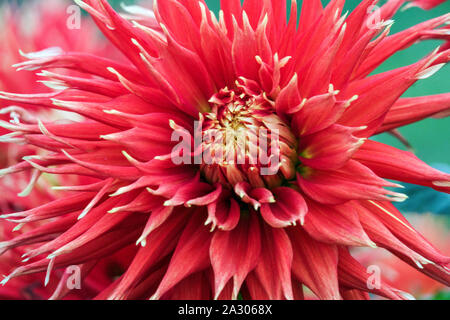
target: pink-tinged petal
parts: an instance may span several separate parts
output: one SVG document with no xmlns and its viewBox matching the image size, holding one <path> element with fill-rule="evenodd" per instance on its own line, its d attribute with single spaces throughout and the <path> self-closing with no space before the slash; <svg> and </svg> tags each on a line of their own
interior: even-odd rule
<svg viewBox="0 0 450 320">
<path fill-rule="evenodd" d="M 383 202 L 369 201 L 367 202 L 360 202 L 360 204 L 377 216 L 383 223 L 395 236 L 412 250 L 429 260 L 440 265 L 448 265 L 450 262 L 450 257 L 443 254 L 438 250 L 417 231 L 412 226 L 392 204 L 388 202 Z"/>
<path fill-rule="evenodd" d="M 421 8 L 427 10 L 431 9 L 445 2 L 447 0 L 415 0 L 411 1 L 407 1 L 410 2 L 407 6 L 409 7 L 413 7 L 416 6 Z"/>
<path fill-rule="evenodd" d="M 292 126 L 294 132 L 299 136 L 303 136 L 317 132 L 327 128 L 336 122 L 345 110 L 347 103 L 337 102 L 335 96 L 337 92 L 328 93 L 312 97 L 304 101 L 300 110 L 293 115 Z"/>
<path fill-rule="evenodd" d="M 416 42 L 428 32 L 443 24 L 447 20 L 448 22 L 449 15 L 447 14 L 424 22 L 396 34 L 386 37 L 376 44 L 376 46 L 370 50 L 368 54 L 358 68 L 354 73 L 354 79 L 360 79 L 368 75 L 391 56 L 400 50 L 407 48 Z M 395 5 L 395 2 L 401 4 L 402 1 L 392 1 L 391 3 Z M 394 8 L 395 12 L 398 9 Z M 384 12 L 390 11 L 388 9 Z M 385 21 L 390 18 L 389 16 Z M 386 4 L 387 7 L 390 4 Z"/>
<path fill-rule="evenodd" d="M 80 77 L 70 76 L 55 73 L 47 71 L 41 71 L 39 75 L 47 78 L 49 80 L 42 80 L 43 83 L 51 86 L 54 85 L 90 92 L 96 93 L 101 95 L 108 96 L 114 98 L 128 93 L 126 89 L 119 82 L 103 79 L 88 79 Z"/>
<path fill-rule="evenodd" d="M 262 250 L 258 265 L 255 270 L 255 275 L 264 290 L 269 298 L 277 300 L 285 299 L 292 300 L 293 296 L 291 273 L 293 254 L 291 242 L 285 231 L 281 229 L 269 227 L 268 225 L 264 224 L 262 228 Z"/>
<path fill-rule="evenodd" d="M 188 276 L 207 268 L 210 264 L 209 255 L 209 249 L 212 237 L 212 235 L 204 225 L 204 219 L 203 210 L 199 209 L 192 216 L 189 222 L 184 229 L 174 253 L 173 254 L 167 271 L 152 299 L 158 299 Z"/>
<path fill-rule="evenodd" d="M 222 191 L 221 185 L 217 185 L 215 190 L 210 184 L 205 183 L 197 182 L 193 182 L 179 188 L 173 197 L 164 203 L 165 206 L 175 206 L 184 205 L 188 206 L 197 205 L 204 206 L 214 202 L 218 199 Z"/>
<path fill-rule="evenodd" d="M 300 21 L 299 24 L 300 28 L 304 28 L 302 29 L 308 28 L 316 24 L 317 20 L 321 15 L 323 11 L 323 9 L 322 4 L 320 0 L 313 0 L 309 1 L 303 1 L 301 11 Z"/>
<path fill-rule="evenodd" d="M 144 77 L 149 77 L 144 63 L 139 55 L 140 51 L 130 40 L 135 39 L 136 41 L 144 43 L 154 50 L 154 44 L 150 44 L 150 41 L 142 41 L 145 37 L 149 40 L 148 34 L 138 28 L 135 28 L 132 23 L 114 11 L 108 2 L 104 0 L 96 1 L 88 0 L 84 2 L 79 3 L 82 8 L 89 12 L 99 28 L 102 32 L 110 41 L 115 46 L 134 64 Z M 117 30 L 121 32 L 113 32 Z"/>
<path fill-rule="evenodd" d="M 410 124 L 446 111 L 450 110 L 450 94 L 442 94 L 430 96 L 411 98 L 402 98 L 397 101 L 387 114 L 382 126 L 378 129 L 377 133 L 379 133 Z"/>
<path fill-rule="evenodd" d="M 60 234 L 67 230 L 76 222 L 78 213 L 76 212 L 65 216 L 64 218 L 49 222 L 35 228 L 29 232 L 22 234 L 11 239 L 0 242 L 0 256 L 7 251 L 15 248 L 22 245 L 26 244 L 30 244 L 44 242 L 53 240 L 55 234 Z M 24 253 L 24 257 L 29 256 L 30 252 Z"/>
<path fill-rule="evenodd" d="M 308 211 L 307 205 L 302 195 L 293 189 L 286 187 L 279 187 L 273 190 L 272 189 L 274 200 L 269 203 L 262 204 L 261 209 L 261 214 L 265 221 L 271 226 L 275 228 L 282 228 L 296 224 L 297 222 L 304 223 L 305 217 Z"/>
<path fill-rule="evenodd" d="M 168 0 L 170 1 L 156 1 L 153 9 L 158 22 L 163 24 L 172 32 L 172 36 L 183 45 L 192 50 L 196 49 L 196 45 L 198 45 L 198 39 L 200 35 L 198 27 L 186 7 L 178 1 Z"/>
<path fill-rule="evenodd" d="M 233 230 L 237 225 L 240 219 L 241 211 L 240 207 L 237 201 L 231 198 L 230 197 L 230 192 L 224 191 L 221 197 L 216 201 L 212 203 L 207 206 L 208 212 L 208 218 L 204 225 L 212 224 L 211 230 L 213 230 L 217 227 L 221 230 L 228 231 Z"/>
<path fill-rule="evenodd" d="M 310 289 L 321 299 L 328 300 L 337 300 L 341 299 L 339 289 L 337 269 L 338 257 L 338 251 L 336 246 L 317 241 L 312 238 L 300 228 L 289 228 L 287 231 L 292 243 L 294 253 L 293 258 L 292 270 L 293 274 L 300 282 L 305 284 Z"/>
<path fill-rule="evenodd" d="M 257 210 L 261 207 L 261 203 L 256 199 L 255 200 L 252 196 L 253 187 L 247 182 L 240 182 L 234 185 L 234 192 L 240 197 L 242 201 L 250 205 L 256 210 Z"/>
<path fill-rule="evenodd" d="M 69 271 L 71 270 L 66 270 L 58 283 L 57 287 L 53 293 L 49 300 L 61 300 L 70 293 L 71 290 L 67 284 L 68 284 L 70 280 L 70 276 L 73 274 Z M 85 264 L 80 265 L 76 266 L 79 268 L 80 272 L 80 276 L 83 281 L 86 277 L 96 265 L 97 261 L 92 261 Z"/>
<path fill-rule="evenodd" d="M 358 135 L 365 137 L 372 135 L 382 125 L 384 118 L 389 110 L 405 91 L 419 79 L 423 79 L 430 76 L 439 70 L 449 58 L 447 53 L 443 52 L 441 53 L 435 52 L 415 64 L 394 70 L 371 76 L 357 81 L 353 81 L 342 94 L 343 97 L 348 98 L 358 95 L 359 97 L 343 114 L 338 123 L 343 125 L 357 127 L 366 125 L 367 129 Z M 367 104 L 372 107 L 366 108 Z"/>
<path fill-rule="evenodd" d="M 261 249 L 260 228 L 258 219 L 255 213 L 250 213 L 250 215 L 240 219 L 240 223 L 231 231 L 219 231 L 215 233 L 211 243 L 210 252 L 211 263 L 214 271 L 215 285 L 215 297 L 217 298 L 221 293 L 230 279 L 233 278 L 233 291 L 232 298 L 236 300 L 241 287 L 248 274 L 255 268 L 259 260 Z"/>
<path fill-rule="evenodd" d="M 101 57 L 86 53 L 76 53 L 70 52 L 44 58 L 36 59 L 31 58 L 31 59 L 15 65 L 18 71 L 22 70 L 26 70 L 30 71 L 34 70 L 60 68 L 72 69 L 101 77 L 112 81 L 116 81 L 116 77 L 108 71 L 108 68 L 112 68 L 130 80 L 141 84 L 145 83 L 137 70 L 131 66 L 119 63 L 118 62 L 107 58 Z"/>
<path fill-rule="evenodd" d="M 80 194 L 76 194 L 63 198 L 54 201 L 32 209 L 25 211 L 0 216 L 2 218 L 11 219 L 15 219 L 19 218 L 26 219 L 26 220 L 22 222 L 29 222 L 34 221 L 43 220 L 66 214 L 77 210 L 81 210 L 88 204 L 90 199 L 96 194 L 92 193 L 82 193 Z"/>
<path fill-rule="evenodd" d="M 170 132 L 162 129 L 164 128 L 155 128 L 155 132 L 159 133 L 148 137 L 148 129 L 135 128 L 117 133 L 115 133 L 108 135 L 102 135 L 101 138 L 108 141 L 112 141 L 126 148 L 127 152 L 133 157 L 140 160 L 147 161 L 151 160 L 156 156 L 163 154 L 170 153 L 174 145 L 166 142 L 170 140 Z"/>
<path fill-rule="evenodd" d="M 161 58 L 166 60 L 163 66 L 164 70 L 164 74 L 172 85 L 177 90 L 184 100 L 201 111 L 205 111 L 209 109 L 208 100 L 217 90 L 202 60 L 198 54 L 182 46 L 176 39 L 172 38 L 171 33 L 163 27 L 167 38 L 168 45 L 166 54 L 164 49 L 161 53 Z"/>
<path fill-rule="evenodd" d="M 303 100 L 300 95 L 298 87 L 298 77 L 295 73 L 290 81 L 280 92 L 278 96 L 276 101 L 275 108 L 278 114 L 291 114 L 296 112 L 302 108 L 302 102 Z"/>
<path fill-rule="evenodd" d="M 203 10 L 202 21 L 200 28 L 201 38 L 201 46 L 203 53 L 203 61 L 210 71 L 211 76 L 216 84 L 217 87 L 223 88 L 229 86 L 229 87 L 233 86 L 236 78 L 232 62 L 231 49 L 232 43 L 223 29 L 217 24 L 211 25 L 208 21 L 208 16 L 206 10 Z"/>
<path fill-rule="evenodd" d="M 380 178 L 376 175 L 367 167 L 354 160 L 349 160 L 346 165 L 341 168 L 334 171 L 327 171 L 313 170 L 309 168 L 301 168 L 304 176 L 299 173 L 297 176 L 297 181 L 302 191 L 316 201 L 325 204 L 340 204 L 350 200 L 358 199 L 381 200 L 386 200 L 402 202 L 407 199 L 406 195 L 387 190 L 383 188 L 384 186 L 399 187 L 398 185 L 389 182 Z"/>
<path fill-rule="evenodd" d="M 313 239 L 330 244 L 340 244 L 346 246 L 365 246 L 376 247 L 375 243 L 370 239 L 362 227 L 357 214 L 352 206 L 347 204 L 333 207 L 325 206 L 311 201 L 307 202 L 309 211 L 305 219 L 304 228 Z"/>
<path fill-rule="evenodd" d="M 407 256 L 397 252 L 395 252 L 395 255 L 402 260 L 411 266 L 416 269 L 430 278 L 435 280 L 441 283 L 446 286 L 450 286 L 450 272 L 449 265 L 442 265 L 433 263 L 429 263 L 421 266 L 420 267 L 413 261 Z"/>
<path fill-rule="evenodd" d="M 208 278 L 205 272 L 200 272 L 193 274 L 183 280 L 160 299 L 165 300 L 209 300 L 212 298 L 212 294 L 211 289 L 208 282 Z"/>
<path fill-rule="evenodd" d="M 245 0 L 243 4 L 243 10 L 248 16 L 249 21 L 252 27 L 255 29 L 260 21 L 261 18 L 263 13 L 263 8 L 267 3 L 267 1 L 263 0 L 264 1 L 254 0 Z"/>
<path fill-rule="evenodd" d="M 348 28 L 346 34 L 335 62 L 335 65 L 332 74 L 331 83 L 338 88 L 345 87 L 348 82 L 351 78 L 354 72 L 359 66 L 361 64 L 361 60 L 366 56 L 369 46 L 373 46 L 382 41 L 383 38 L 386 37 L 391 27 L 390 21 L 385 22 L 383 21 L 376 21 L 372 22 L 368 19 L 367 24 L 371 24 L 371 26 L 368 30 L 362 31 L 356 31 L 352 32 L 349 26 L 354 21 L 350 21 L 351 16 L 346 21 Z M 367 0 L 359 6 L 364 7 L 365 11 L 370 10 L 370 7 L 367 7 L 368 4 L 372 5 L 378 1 Z M 383 32 L 374 41 L 373 39 L 381 30 Z M 357 29 L 364 25 L 364 24 L 356 26 Z M 354 11 L 353 13 L 360 14 L 361 12 Z M 365 14 L 362 18 L 366 18 Z"/>
<path fill-rule="evenodd" d="M 297 31 L 298 21 L 298 16 L 299 18 L 298 12 L 299 8 L 296 0 L 292 0 L 290 10 L 290 15 L 288 19 L 288 24 L 284 32 L 283 31 L 282 37 L 280 40 L 280 45 L 279 52 L 280 56 L 288 56 L 289 58 L 289 53 L 294 50 L 295 44 L 293 41 L 288 40 L 296 36 L 295 35 Z"/>
<path fill-rule="evenodd" d="M 246 17 L 244 16 L 242 29 L 235 25 L 234 28 L 234 37 L 232 47 L 232 51 L 233 65 L 236 73 L 244 77 L 249 79 L 254 80 L 258 78 L 258 73 L 259 67 L 257 62 L 255 58 L 259 54 L 256 42 L 256 36 L 254 31 L 250 25 L 250 23 Z"/>
<path fill-rule="evenodd" d="M 167 257 L 176 247 L 180 237 L 188 219 L 192 213 L 192 210 L 184 211 L 177 210 L 176 214 L 172 215 L 163 225 L 153 231 L 147 238 L 148 245 L 140 247 L 137 253 L 126 272 L 120 280 L 114 290 L 108 295 L 108 299 L 126 299 L 133 292 L 133 288 L 142 282 L 148 272 L 155 269 L 161 261 Z M 159 283 L 164 274 L 161 274 L 161 277 L 154 283 Z"/>
<path fill-rule="evenodd" d="M 378 2 L 378 0 L 362 0 L 355 9 L 351 12 L 346 20 L 347 27 L 347 31 L 345 35 L 336 59 L 341 62 L 344 54 L 349 52 L 352 48 L 356 47 L 359 40 L 361 40 L 361 34 L 362 30 L 365 26 L 364 22 L 367 18 L 368 12 L 370 12 L 370 8 Z M 376 29 L 378 32 L 378 28 L 373 28 Z"/>
<path fill-rule="evenodd" d="M 149 213 L 156 209 L 160 208 L 165 199 L 164 198 L 156 197 L 147 192 L 147 190 L 142 190 L 139 195 L 130 202 L 123 206 L 116 207 L 109 211 L 109 213 L 126 212 L 136 212 Z"/>
<path fill-rule="evenodd" d="M 263 204 L 266 203 L 273 203 L 275 198 L 274 199 L 274 195 L 269 189 L 263 188 L 255 188 L 251 190 L 250 194 L 252 198 L 256 199 L 259 203 Z"/>
<path fill-rule="evenodd" d="M 26 254 L 28 258 L 32 258 L 42 254 L 52 252 L 53 255 L 57 250 L 61 251 L 61 248 L 70 244 L 75 246 L 87 238 L 94 236 L 95 238 L 94 229 L 100 230 L 103 228 L 109 229 L 107 228 L 112 226 L 107 224 L 103 226 L 97 222 L 105 218 L 104 222 L 108 224 L 108 217 L 104 216 L 104 213 L 111 209 L 113 206 L 124 204 L 130 201 L 135 196 L 131 194 L 123 197 L 110 199 L 103 202 L 91 210 L 87 216 L 80 220 L 78 220 L 61 234 L 52 240 L 45 243 L 30 251 Z M 74 210 L 74 212 L 70 211 L 70 215 L 74 214 L 78 218 L 81 211 Z M 118 221 L 120 222 L 120 218 L 115 218 L 119 220 L 110 220 L 109 223 L 113 224 Z M 95 226 L 91 233 L 87 232 Z M 84 237 L 81 236 L 86 233 Z"/>
<path fill-rule="evenodd" d="M 115 177 L 115 178 L 128 180 L 129 179 L 138 178 L 140 175 L 139 171 L 135 168 L 131 167 L 119 167 L 116 165 L 109 165 L 95 163 L 78 159 L 70 154 L 64 150 L 61 152 L 70 160 L 79 165 L 83 167 L 94 171 L 98 173 L 99 175 L 108 177 Z M 117 169 L 120 168 L 120 170 Z"/>
<path fill-rule="evenodd" d="M 367 141 L 355 154 L 353 158 L 369 168 L 379 176 L 387 179 L 391 179 L 431 187 L 440 191 L 450 193 L 450 175 L 435 169 L 429 166 L 416 157 L 413 153 L 397 149 L 379 142 L 371 141 Z"/>
<path fill-rule="evenodd" d="M 232 282 L 228 282 L 228 283 L 222 291 L 222 292 L 217 298 L 217 300 L 226 300 L 228 301 L 232 299 L 233 297 L 233 286 Z M 212 284 L 212 282 L 210 279 L 210 283 Z"/>
<path fill-rule="evenodd" d="M 240 26 L 242 25 L 242 9 L 240 0 L 222 0 L 220 1 L 221 9 L 223 10 L 226 26 L 228 30 L 233 30 L 233 15 L 236 19 Z M 233 35 L 229 34 L 229 38 Z"/>
<path fill-rule="evenodd" d="M 313 97 L 311 96 L 322 94 L 328 91 L 329 86 L 333 69 L 334 60 L 341 44 L 346 31 L 346 26 L 341 19 L 335 23 L 334 30 L 329 31 L 331 34 L 335 33 L 336 35 L 331 42 L 327 46 L 323 46 L 320 54 L 316 54 L 313 60 L 304 68 L 299 72 L 300 78 L 299 76 L 300 93 L 305 97 Z M 330 3 L 327 9 L 331 7 L 334 2 L 338 6 L 342 6 L 344 1 L 338 0 Z"/>
<path fill-rule="evenodd" d="M 143 232 L 139 239 L 138 238 L 137 244 L 141 243 L 142 244 L 146 244 L 147 239 L 150 234 L 157 228 L 160 226 L 169 218 L 173 211 L 173 207 L 167 207 L 161 206 L 160 208 L 156 209 L 155 208 L 151 214 L 151 215 L 146 224 Z"/>
<path fill-rule="evenodd" d="M 60 246 L 57 250 L 52 253 L 49 257 L 56 257 L 75 251 L 82 246 L 87 244 L 90 242 L 95 242 L 96 239 L 101 237 L 104 234 L 106 234 L 112 230 L 130 227 L 129 223 L 130 223 L 134 220 L 139 223 L 145 219 L 141 214 L 137 213 L 123 213 L 125 214 L 109 215 L 103 215 L 100 219 L 96 220 L 94 224 L 82 235 L 72 240 L 68 243 Z M 126 196 L 123 196 L 121 200 L 123 201 L 127 201 Z M 134 216 L 130 219 L 130 215 Z M 93 210 L 91 213 L 95 214 Z M 87 214 L 86 218 L 90 216 Z"/>
<path fill-rule="evenodd" d="M 271 298 L 270 297 L 263 286 L 262 285 L 255 272 L 253 271 L 247 276 L 245 284 L 245 287 L 242 293 L 244 299 L 259 300 L 268 300 Z"/>
<path fill-rule="evenodd" d="M 355 137 L 353 133 L 361 129 L 358 128 L 352 128 L 338 125 L 334 125 L 327 129 L 301 138 L 299 148 L 301 151 L 299 159 L 305 165 L 316 169 L 329 170 L 338 169 L 345 165 L 352 156 L 365 141 L 366 140 Z"/>
<path fill-rule="evenodd" d="M 373 242 L 378 246 L 389 250 L 390 252 L 399 253 L 408 258 L 408 261 L 413 261 L 417 268 L 425 264 L 429 263 L 429 261 L 411 249 L 396 238 L 389 230 L 378 218 L 378 217 L 369 210 L 355 202 L 351 204 L 358 214 L 361 223 L 365 231 Z"/>
<path fill-rule="evenodd" d="M 78 249 L 54 259 L 54 268 L 64 268 L 71 265 L 82 264 L 86 262 L 106 257 L 131 244 L 138 235 L 139 229 L 136 229 L 134 224 L 134 228 L 129 227 L 120 229 L 116 229 L 108 233 L 103 234 L 94 241 L 92 241 Z M 16 269 L 4 279 L 3 283 L 7 282 L 11 279 L 24 275 L 39 272 L 46 271 L 49 264 L 49 259 L 44 258 L 35 262 L 19 267 Z M 143 222 L 141 221 L 128 221 L 132 224 Z"/>
<path fill-rule="evenodd" d="M 340 285 L 349 289 L 355 289 L 379 295 L 394 300 L 404 300 L 409 298 L 410 296 L 396 289 L 391 287 L 382 281 L 379 284 L 381 285 L 369 290 L 368 284 L 370 280 L 369 278 L 371 274 L 356 260 L 351 256 L 347 249 L 343 248 L 339 248 L 339 257 L 338 270 Z"/>
</svg>

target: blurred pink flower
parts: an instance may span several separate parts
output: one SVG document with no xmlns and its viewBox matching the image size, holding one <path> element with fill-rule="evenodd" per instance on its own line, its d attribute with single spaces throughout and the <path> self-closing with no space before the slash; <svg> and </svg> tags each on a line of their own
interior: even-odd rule
<svg viewBox="0 0 450 320">
<path fill-rule="evenodd" d="M 387 283 L 395 287 L 410 293 L 419 298 L 431 297 L 444 290 L 448 290 L 447 286 L 437 281 L 418 271 L 394 256 L 394 255 L 383 249 L 378 249 L 374 250 L 363 250 L 359 251 L 355 254 L 356 258 L 366 266 L 373 265 L 380 267 L 382 273 Z M 420 232 L 432 243 L 441 248 L 443 253 L 450 256 L 450 237 L 448 223 L 445 217 L 428 214 L 415 215 L 409 214 L 408 217 L 414 227 Z"/>
</svg>

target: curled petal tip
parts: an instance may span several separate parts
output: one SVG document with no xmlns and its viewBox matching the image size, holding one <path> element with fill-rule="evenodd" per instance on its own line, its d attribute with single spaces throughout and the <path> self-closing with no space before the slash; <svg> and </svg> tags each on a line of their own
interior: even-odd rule
<svg viewBox="0 0 450 320">
<path fill-rule="evenodd" d="M 426 79 L 432 76 L 436 73 L 443 67 L 447 64 L 444 63 L 442 63 L 430 67 L 416 74 L 416 79 L 421 80 Z"/>
<path fill-rule="evenodd" d="M 130 155 L 127 151 L 123 150 L 122 153 L 125 158 L 130 162 L 132 163 L 136 163 L 138 161 Z"/>
<path fill-rule="evenodd" d="M 410 198 L 405 194 L 399 193 L 393 193 L 392 195 L 394 196 L 389 200 L 396 202 L 403 202 Z"/>
<path fill-rule="evenodd" d="M 168 201 L 165 201 L 163 205 L 167 207 L 168 207 L 172 206 L 173 202 L 170 200 L 166 200 Z"/>
<path fill-rule="evenodd" d="M 122 209 L 122 207 L 116 207 L 108 211 L 108 213 L 113 214 L 121 211 Z"/>
</svg>

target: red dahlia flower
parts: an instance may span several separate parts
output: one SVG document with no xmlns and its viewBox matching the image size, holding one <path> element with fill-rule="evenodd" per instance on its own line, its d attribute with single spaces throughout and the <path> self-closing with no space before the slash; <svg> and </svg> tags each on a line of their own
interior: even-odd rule
<svg viewBox="0 0 450 320">
<path fill-rule="evenodd" d="M 449 13 L 390 36 L 391 17 L 407 0 L 390 0 L 373 14 L 374 0 L 365 0 L 349 15 L 342 15 L 344 0 L 333 0 L 324 9 L 318 0 L 304 2 L 298 22 L 296 1 L 292 1 L 291 16 L 287 23 L 285 1 L 251 0 L 224 0 L 218 20 L 203 1 L 179 0 L 156 0 L 153 10 L 130 8 L 140 19 L 119 16 L 104 0 L 90 0 L 76 3 L 91 13 L 99 28 L 130 60 L 126 63 L 89 54 L 68 52 L 34 58 L 19 65 L 19 69 L 75 69 L 85 76 L 65 78 L 52 71 L 49 77 L 64 81 L 66 89 L 48 94 L 0 94 L 4 100 L 75 112 L 87 120 L 65 124 L 23 118 L 17 124 L 0 123 L 25 142 L 50 151 L 50 155 L 24 159 L 22 163 L 2 171 L 2 175 L 34 169 L 51 174 L 87 176 L 98 179 L 90 185 L 59 187 L 67 192 L 55 201 L 25 211 L 1 216 L 19 224 L 49 221 L 18 237 L 0 244 L 4 250 L 32 243 L 38 245 L 24 255 L 30 260 L 7 276 L 3 282 L 22 275 L 92 262 L 110 255 L 134 243 L 141 246 L 124 274 L 97 297 L 112 299 L 181 299 L 233 298 L 272 299 L 302 299 L 304 285 L 322 299 L 367 299 L 367 292 L 398 300 L 408 296 L 381 281 L 378 286 L 368 286 L 369 275 L 364 267 L 349 254 L 350 246 L 384 247 L 429 276 L 448 285 L 450 258 L 440 253 L 412 227 L 390 202 L 406 200 L 406 196 L 383 187 L 401 187 L 388 179 L 424 185 L 447 193 L 450 188 L 450 175 L 434 170 L 409 153 L 369 140 L 370 136 L 449 110 L 450 94 L 408 99 L 399 98 L 416 81 L 430 76 L 450 60 L 448 29 Z M 432 38 L 442 39 L 448 42 L 417 63 L 384 73 L 369 75 L 387 58 L 418 41 Z"/>
</svg>

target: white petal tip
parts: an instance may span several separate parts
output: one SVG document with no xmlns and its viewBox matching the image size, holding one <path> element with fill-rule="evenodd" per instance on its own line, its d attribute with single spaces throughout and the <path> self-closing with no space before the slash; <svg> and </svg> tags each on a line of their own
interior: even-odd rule
<svg viewBox="0 0 450 320">
<path fill-rule="evenodd" d="M 433 184 L 434 185 L 438 187 L 450 187 L 450 181 L 434 181 Z"/>
</svg>

